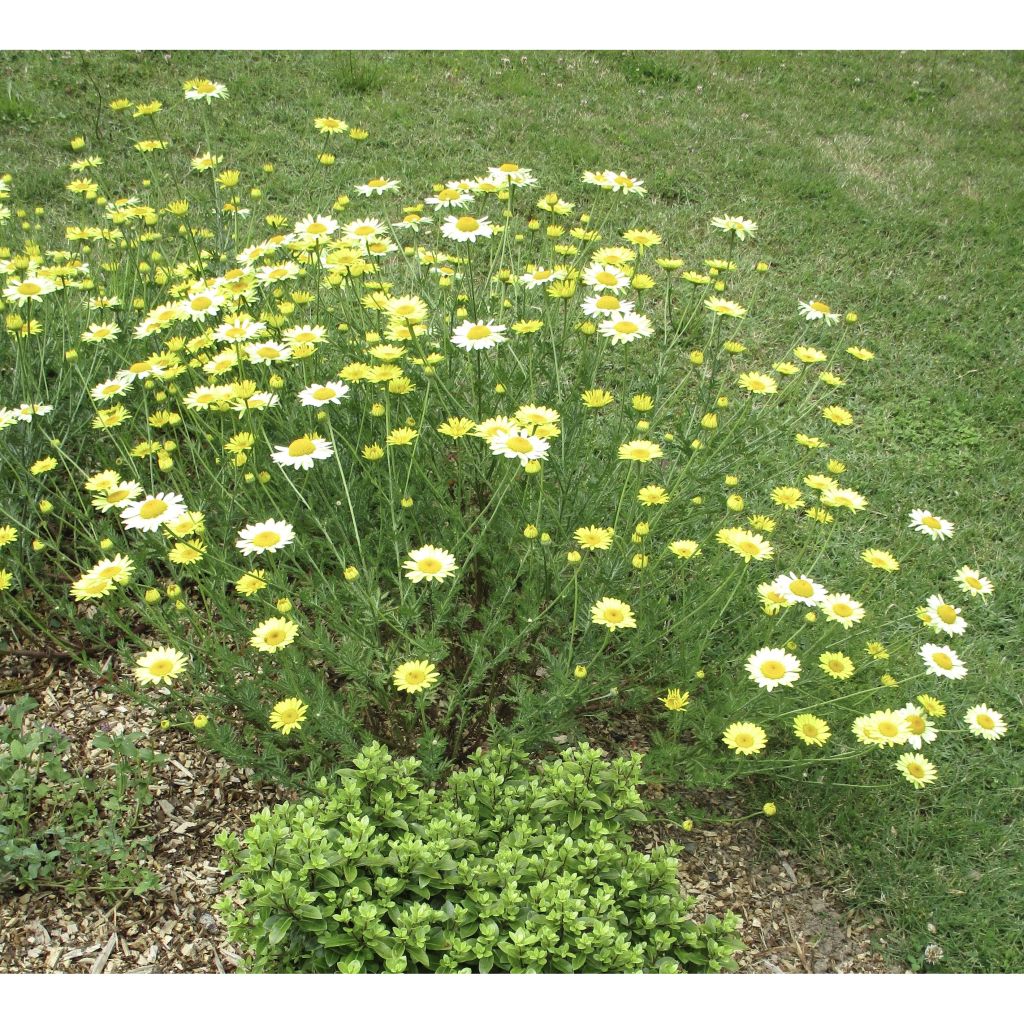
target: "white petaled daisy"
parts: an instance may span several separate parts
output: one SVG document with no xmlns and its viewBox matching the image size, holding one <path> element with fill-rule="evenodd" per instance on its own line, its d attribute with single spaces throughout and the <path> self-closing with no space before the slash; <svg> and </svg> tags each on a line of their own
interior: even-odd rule
<svg viewBox="0 0 1024 1024">
<path fill-rule="evenodd" d="M 845 628 L 850 628 L 857 622 L 861 621 L 865 615 L 865 607 L 848 594 L 830 594 L 821 600 L 819 604 L 827 619 L 840 623 Z"/>
<path fill-rule="evenodd" d="M 605 185 L 615 192 L 621 191 L 625 194 L 645 194 L 646 190 L 643 186 L 643 180 L 634 178 L 621 171 L 617 173 L 610 171 L 605 171 L 603 176 Z"/>
<path fill-rule="evenodd" d="M 960 609 L 945 602 L 940 594 L 929 596 L 924 614 L 927 622 L 937 630 L 949 635 L 959 635 L 964 633 L 967 627 L 967 622 L 960 616 Z"/>
<path fill-rule="evenodd" d="M 297 469 L 308 470 L 312 468 L 315 461 L 329 459 L 334 455 L 334 449 L 331 443 L 315 435 L 298 437 L 287 446 L 277 446 L 271 459 L 279 465 Z"/>
<path fill-rule="evenodd" d="M 407 570 L 405 576 L 413 582 L 421 582 L 425 580 L 442 581 L 455 572 L 458 568 L 454 556 L 446 550 L 428 545 L 409 551 L 408 560 L 401 566 Z"/>
<path fill-rule="evenodd" d="M 207 289 L 191 295 L 180 303 L 179 308 L 180 313 L 183 318 L 198 321 L 217 314 L 224 302 L 224 297 L 214 289 Z"/>
<path fill-rule="evenodd" d="M 266 333 L 266 323 L 252 320 L 249 316 L 239 315 L 223 322 L 214 330 L 214 339 L 218 341 L 234 343 L 249 341 L 262 336 Z"/>
<path fill-rule="evenodd" d="M 162 492 L 155 495 L 146 495 L 142 500 L 130 501 L 121 510 L 121 519 L 127 529 L 136 529 L 146 532 L 156 532 L 163 523 L 180 518 L 188 511 L 182 495 L 171 492 Z"/>
<path fill-rule="evenodd" d="M 451 183 L 437 193 L 426 198 L 424 203 L 441 208 L 460 208 L 474 201 L 475 195 L 471 192 L 456 187 L 456 183 Z"/>
<path fill-rule="evenodd" d="M 832 311 L 828 305 L 820 300 L 815 299 L 809 302 L 800 301 L 798 304 L 800 313 L 809 321 L 821 320 L 826 323 L 833 324 L 839 320 L 840 315 Z"/>
<path fill-rule="evenodd" d="M 919 653 L 925 664 L 927 673 L 938 677 L 954 679 L 963 679 L 967 673 L 967 668 L 953 649 L 945 645 L 925 644 L 920 649 Z"/>
<path fill-rule="evenodd" d="M 89 394 L 97 402 L 105 401 L 124 394 L 131 389 L 132 385 L 131 381 L 118 375 L 94 387 Z"/>
<path fill-rule="evenodd" d="M 489 439 L 491 451 L 496 455 L 502 455 L 508 458 L 518 458 L 524 467 L 530 460 L 546 460 L 550 442 L 529 433 L 524 429 L 517 428 L 509 431 L 500 431 Z"/>
<path fill-rule="evenodd" d="M 616 267 L 598 264 L 593 264 L 585 270 L 583 276 L 583 283 L 590 287 L 597 292 L 607 291 L 616 292 L 621 291 L 629 285 L 630 278 Z"/>
<path fill-rule="evenodd" d="M 821 603 L 827 596 L 826 588 L 807 577 L 794 574 L 781 574 L 771 584 L 772 589 L 784 595 L 789 603 L 799 603 L 813 607 Z"/>
<path fill-rule="evenodd" d="M 950 537 L 954 531 L 954 525 L 950 522 L 934 515 L 927 510 L 913 509 L 910 514 L 910 522 L 913 529 L 934 539 L 944 539 Z"/>
<path fill-rule="evenodd" d="M 905 742 L 917 750 L 921 750 L 924 743 L 933 743 L 937 738 L 938 734 L 930 720 L 926 716 L 923 709 L 911 702 L 900 710 L 903 714 L 909 732 Z"/>
<path fill-rule="evenodd" d="M 187 663 L 184 654 L 171 647 L 158 647 L 142 654 L 136 660 L 133 674 L 140 683 L 157 683 L 174 678 L 184 671 Z"/>
<path fill-rule="evenodd" d="M 363 184 L 358 184 L 354 186 L 356 191 L 360 194 L 366 197 L 376 195 L 380 195 L 387 191 L 392 191 L 396 190 L 399 184 L 399 180 L 388 179 L 380 177 L 376 177 Z"/>
<path fill-rule="evenodd" d="M 478 239 L 492 236 L 494 230 L 487 217 L 476 218 L 466 213 L 457 217 L 453 215 L 445 219 L 441 227 L 442 233 L 445 237 L 456 241 L 469 242 L 474 242 Z"/>
<path fill-rule="evenodd" d="M 249 361 L 254 364 L 267 364 L 275 362 L 284 362 L 290 360 L 292 353 L 291 346 L 270 340 L 257 341 L 246 345 L 243 350 Z"/>
<path fill-rule="evenodd" d="M 328 404 L 340 404 L 341 399 L 349 393 L 350 389 L 347 384 L 337 383 L 331 383 L 322 384 L 312 384 L 298 393 L 298 398 L 303 406 L 312 407 L 318 407 Z"/>
<path fill-rule="evenodd" d="M 122 508 L 130 501 L 138 497 L 142 492 L 142 485 L 134 481 L 119 481 L 113 486 L 105 490 L 91 501 L 92 506 L 103 512 L 108 511 L 113 508 Z"/>
<path fill-rule="evenodd" d="M 21 280 L 12 278 L 4 291 L 4 296 L 15 304 L 19 306 L 53 292 L 57 290 L 57 284 L 49 278 L 38 276 L 27 276 Z"/>
<path fill-rule="evenodd" d="M 533 289 L 557 280 L 564 280 L 567 272 L 561 268 L 551 268 L 537 267 L 521 275 L 519 281 L 529 289 Z"/>
<path fill-rule="evenodd" d="M 239 533 L 235 546 L 245 554 L 249 555 L 267 552 L 276 552 L 293 541 L 295 536 L 293 528 L 288 522 L 271 520 L 245 526 Z"/>
<path fill-rule="evenodd" d="M 868 500 L 856 490 L 848 488 L 828 487 L 822 491 L 820 499 L 822 505 L 829 507 L 844 508 L 856 513 L 866 508 L 868 504 Z"/>
<path fill-rule="evenodd" d="M 634 304 L 628 301 L 619 298 L 611 292 L 604 291 L 597 294 L 588 296 L 581 305 L 583 312 L 589 317 L 606 317 L 618 313 L 629 315 L 634 311 Z"/>
<path fill-rule="evenodd" d="M 990 580 L 980 575 L 978 571 L 965 565 L 957 573 L 955 578 L 959 585 L 961 590 L 970 595 L 980 596 L 984 598 L 994 592 L 994 587 Z"/>
<path fill-rule="evenodd" d="M 503 333 L 508 329 L 505 325 L 498 324 L 493 321 L 482 322 L 475 322 L 466 320 L 455 331 L 452 338 L 452 344 L 461 349 L 468 351 L 473 351 L 493 348 L 499 343 L 506 340 Z"/>
<path fill-rule="evenodd" d="M 750 677 L 761 687 L 771 692 L 776 686 L 791 686 L 800 676 L 800 662 L 796 657 L 784 649 L 763 647 L 750 656 L 745 666 Z"/>
<path fill-rule="evenodd" d="M 279 282 L 293 280 L 300 276 L 301 270 L 298 264 L 291 261 L 260 267 L 255 272 L 257 280 L 264 284 L 271 284 Z"/>
<path fill-rule="evenodd" d="M 368 218 L 350 222 L 343 227 L 343 234 L 345 241 L 363 243 L 376 237 L 387 233 L 386 225 L 381 221 L 373 218 Z"/>
<path fill-rule="evenodd" d="M 986 739 L 993 740 L 1000 738 L 1007 732 L 1007 726 L 1000 713 L 982 704 L 973 707 L 968 710 L 964 718 L 972 734 Z"/>
<path fill-rule="evenodd" d="M 627 342 L 639 337 L 649 337 L 653 332 L 653 328 L 648 317 L 638 314 L 613 313 L 602 321 L 599 325 L 599 332 L 610 339 L 613 345 Z"/>
<path fill-rule="evenodd" d="M 531 185 L 536 183 L 536 179 L 529 168 L 522 167 L 513 163 L 505 163 L 497 167 L 489 167 L 489 177 L 492 182 L 499 187 L 508 185 L 519 186 Z"/>
<path fill-rule="evenodd" d="M 719 217 L 714 217 L 711 222 L 712 226 L 725 232 L 732 232 L 739 241 L 743 241 L 749 235 L 755 234 L 757 230 L 757 223 L 742 217 L 726 215 Z"/>
<path fill-rule="evenodd" d="M 296 234 L 307 240 L 316 240 L 329 237 L 338 231 L 339 226 L 338 222 L 329 216 L 317 215 L 311 215 L 297 222 L 294 229 Z"/>
</svg>

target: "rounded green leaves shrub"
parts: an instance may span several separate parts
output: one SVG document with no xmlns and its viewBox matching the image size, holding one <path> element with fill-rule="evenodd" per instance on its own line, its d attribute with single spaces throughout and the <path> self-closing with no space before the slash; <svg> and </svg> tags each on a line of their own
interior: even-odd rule
<svg viewBox="0 0 1024 1024">
<path fill-rule="evenodd" d="M 242 837 L 219 835 L 228 890 L 218 907 L 233 940 L 246 949 L 245 970 L 285 972 L 704 972 L 734 969 L 739 919 L 732 914 L 698 923 L 688 916 L 694 900 L 682 894 L 670 850 L 660 846 L 647 855 L 632 848 L 630 827 L 646 819 L 639 792 L 641 757 L 608 761 L 585 743 L 533 768 L 509 748 L 479 754 L 440 791 L 422 786 L 415 758 L 396 759 L 376 743 L 364 748 L 351 767 L 320 781 L 311 797 L 260 811 Z"/>
</svg>

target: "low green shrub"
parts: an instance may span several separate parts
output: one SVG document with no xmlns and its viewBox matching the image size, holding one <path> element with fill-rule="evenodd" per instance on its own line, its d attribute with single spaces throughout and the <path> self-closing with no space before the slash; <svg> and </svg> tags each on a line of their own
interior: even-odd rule
<svg viewBox="0 0 1024 1024">
<path fill-rule="evenodd" d="M 69 771 L 63 762 L 71 744 L 65 736 L 50 727 L 28 727 L 24 717 L 38 705 L 31 697 L 23 697 L 7 710 L 6 722 L 0 717 L 0 893 L 10 889 L 61 888 L 71 893 L 88 889 L 108 894 L 141 893 L 156 886 L 160 878 L 145 865 L 152 842 L 135 833 L 140 808 L 151 802 L 152 767 L 162 759 L 162 754 L 137 744 L 141 734 L 111 735 L 98 731 L 92 741 L 95 748 L 108 750 L 113 764 L 112 774 L 91 773 L 85 775 Z"/>
<path fill-rule="evenodd" d="M 372 744 L 332 780 L 322 779 L 309 798 L 260 811 L 242 838 L 222 832 L 216 843 L 226 852 L 220 866 L 231 873 L 218 906 L 232 939 L 247 951 L 244 970 L 284 972 L 600 972 L 714 972 L 734 969 L 739 919 L 731 914 L 697 923 L 688 916 L 694 901 L 682 894 L 671 849 L 660 846 L 647 855 L 632 848 L 630 827 L 646 819 L 639 791 L 641 756 L 608 760 L 586 743 L 532 769 L 523 756 L 504 747 L 473 756 L 471 767 L 453 774 L 443 791 L 421 785 L 416 758 L 395 759 L 380 744 Z"/>
</svg>

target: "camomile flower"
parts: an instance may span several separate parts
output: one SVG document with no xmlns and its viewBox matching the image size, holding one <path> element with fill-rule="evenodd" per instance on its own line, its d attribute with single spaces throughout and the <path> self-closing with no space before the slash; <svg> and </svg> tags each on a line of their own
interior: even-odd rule
<svg viewBox="0 0 1024 1024">
<path fill-rule="evenodd" d="M 155 532 L 165 523 L 179 518 L 187 512 L 187 508 L 181 495 L 171 492 L 161 492 L 155 495 L 147 495 L 142 500 L 128 501 L 121 510 L 121 517 L 126 529 L 136 529 L 146 532 Z"/>
<path fill-rule="evenodd" d="M 827 361 L 828 357 L 827 354 L 819 349 L 809 346 L 796 346 L 793 351 L 793 356 L 803 363 L 812 364 Z"/>
<path fill-rule="evenodd" d="M 635 338 L 650 337 L 653 333 L 653 327 L 648 317 L 634 313 L 613 313 L 601 321 L 598 328 L 600 334 L 610 339 L 613 345 L 628 342 Z"/>
<path fill-rule="evenodd" d="M 647 507 L 662 505 L 666 504 L 670 500 L 670 496 L 667 490 L 662 486 L 655 484 L 651 484 L 641 487 L 637 494 L 637 500 Z"/>
<path fill-rule="evenodd" d="M 861 559 L 868 565 L 890 573 L 898 571 L 900 567 L 900 563 L 890 552 L 880 549 L 866 549 L 861 552 Z"/>
<path fill-rule="evenodd" d="M 819 605 L 828 620 L 840 623 L 844 629 L 848 629 L 863 619 L 866 613 L 864 606 L 847 594 L 831 594 L 823 598 Z"/>
<path fill-rule="evenodd" d="M 161 683 L 175 678 L 183 673 L 186 667 L 186 659 L 183 653 L 171 647 L 157 647 L 137 657 L 133 674 L 137 681 L 142 684 L 153 683 Z"/>
<path fill-rule="evenodd" d="M 329 382 L 325 384 L 311 384 L 297 394 L 302 406 L 313 407 L 319 407 L 329 404 L 340 404 L 341 399 L 349 393 L 350 389 L 347 384 Z"/>
<path fill-rule="evenodd" d="M 492 237 L 494 230 L 487 217 L 476 218 L 466 213 L 457 217 L 453 215 L 446 218 L 441 227 L 442 234 L 451 240 L 463 242 L 474 242 L 481 238 Z"/>
<path fill-rule="evenodd" d="M 458 439 L 469 435 L 476 428 L 476 423 L 471 419 L 464 417 L 450 417 L 436 428 L 438 432 L 453 439 Z"/>
<path fill-rule="evenodd" d="M 753 236 L 757 230 L 757 223 L 742 217 L 726 215 L 712 218 L 711 226 L 727 233 L 732 233 L 738 241 L 743 241 L 749 236 Z"/>
<path fill-rule="evenodd" d="M 247 555 L 275 552 L 291 543 L 295 537 L 294 529 L 289 523 L 272 519 L 245 526 L 239 533 L 235 546 Z"/>
<path fill-rule="evenodd" d="M 243 351 L 250 362 L 256 365 L 290 361 L 292 357 L 292 350 L 289 345 L 269 340 L 264 340 L 245 345 Z"/>
<path fill-rule="evenodd" d="M 818 663 L 821 669 L 831 678 L 842 680 L 848 679 L 855 673 L 855 667 L 853 661 L 846 655 L 841 652 L 822 652 Z"/>
<path fill-rule="evenodd" d="M 964 718 L 972 735 L 991 740 L 1000 739 L 1007 732 L 1007 726 L 1001 714 L 982 704 L 973 707 L 968 710 Z"/>
<path fill-rule="evenodd" d="M 563 267 L 548 268 L 537 266 L 520 275 L 519 281 L 529 290 L 557 281 L 566 279 L 566 271 Z"/>
<path fill-rule="evenodd" d="M 611 527 L 600 527 L 594 525 L 578 528 L 574 534 L 574 538 L 579 547 L 586 551 L 607 550 L 611 547 L 615 530 Z"/>
<path fill-rule="evenodd" d="M 481 321 L 475 322 L 466 320 L 455 331 L 451 340 L 455 346 L 466 351 L 473 351 L 491 349 L 505 340 L 504 333 L 507 329 L 505 325 L 497 324 L 492 320 L 485 322 Z"/>
<path fill-rule="evenodd" d="M 673 689 L 669 689 L 664 697 L 657 698 L 665 706 L 667 710 L 675 712 L 681 712 L 686 710 L 690 699 L 690 695 L 688 691 L 684 692 L 677 688 Z"/>
<path fill-rule="evenodd" d="M 632 314 L 634 307 L 633 303 L 621 299 L 611 291 L 601 291 L 586 298 L 581 307 L 584 314 L 590 317 L 606 317 L 617 313 L 625 315 Z"/>
<path fill-rule="evenodd" d="M 191 295 L 179 304 L 179 311 L 181 318 L 197 322 L 216 315 L 225 301 L 224 297 L 214 289 L 205 289 Z"/>
<path fill-rule="evenodd" d="M 919 753 L 905 753 L 896 761 L 895 766 L 907 780 L 912 784 L 915 789 L 920 789 L 936 780 L 937 776 L 937 770 L 932 762 Z"/>
<path fill-rule="evenodd" d="M 116 589 L 116 583 L 111 579 L 92 575 L 91 573 L 86 573 L 71 585 L 70 592 L 76 603 L 89 600 L 97 600 L 103 598 Z"/>
<path fill-rule="evenodd" d="M 794 717 L 793 723 L 795 736 L 808 746 L 822 747 L 831 736 L 830 727 L 825 720 L 810 714 L 802 714 Z"/>
<path fill-rule="evenodd" d="M 248 644 L 257 650 L 267 653 L 273 653 L 280 649 L 289 645 L 293 642 L 298 632 L 298 625 L 291 620 L 281 617 L 272 617 L 259 624 L 253 631 Z"/>
<path fill-rule="evenodd" d="M 983 599 L 994 592 L 994 587 L 990 580 L 979 574 L 977 570 L 965 565 L 959 569 L 955 577 L 962 591 L 973 596 L 981 596 Z"/>
<path fill-rule="evenodd" d="M 315 435 L 305 435 L 292 441 L 288 446 L 276 447 L 272 459 L 276 464 L 296 469 L 308 470 L 312 468 L 315 461 L 330 459 L 334 454 L 334 449 L 331 443 Z"/>
<path fill-rule="evenodd" d="M 115 377 L 93 387 L 90 392 L 91 397 L 98 402 L 106 401 L 110 399 L 127 393 L 132 387 L 131 381 L 119 376 Z"/>
<path fill-rule="evenodd" d="M 635 440 L 623 443 L 618 449 L 618 459 L 645 463 L 663 457 L 664 453 L 662 448 L 657 443 L 642 439 Z"/>
<path fill-rule="evenodd" d="M 614 266 L 598 264 L 593 264 L 584 271 L 582 282 L 596 292 L 618 292 L 628 287 L 630 280 L 629 276 L 621 270 Z"/>
<path fill-rule="evenodd" d="M 775 552 L 772 545 L 759 534 L 740 528 L 722 528 L 716 535 L 716 540 L 720 543 L 725 544 L 733 552 L 743 558 L 745 562 L 765 560 L 771 558 Z"/>
<path fill-rule="evenodd" d="M 460 208 L 473 202 L 476 198 L 473 192 L 456 187 L 456 183 L 451 183 L 433 195 L 426 198 L 424 203 L 441 208 Z"/>
<path fill-rule="evenodd" d="M 405 576 L 413 582 L 421 582 L 425 580 L 443 581 L 453 574 L 458 568 L 454 556 L 445 550 L 429 545 L 410 551 L 407 559 L 403 564 L 403 568 L 407 569 Z"/>
<path fill-rule="evenodd" d="M 920 649 L 919 654 L 925 664 L 927 673 L 943 678 L 958 679 L 964 678 L 967 673 L 967 668 L 953 649 L 945 645 L 925 644 Z"/>
<path fill-rule="evenodd" d="M 246 596 L 251 596 L 267 587 L 265 570 L 254 569 L 248 571 L 236 580 L 233 586 L 237 592 Z"/>
<path fill-rule="evenodd" d="M 689 559 L 699 555 L 701 550 L 698 542 L 688 539 L 674 540 L 668 544 L 668 550 L 677 557 L 681 559 Z"/>
<path fill-rule="evenodd" d="M 884 746 L 902 745 L 907 742 L 910 731 L 903 709 L 895 710 L 885 709 L 866 716 L 866 722 L 859 719 L 855 723 L 855 734 L 857 730 L 857 723 L 861 721 L 861 728 L 858 739 L 871 745 Z"/>
<path fill-rule="evenodd" d="M 421 323 L 429 317 L 429 309 L 425 301 L 417 295 L 407 294 L 398 296 L 390 296 L 385 300 L 384 310 L 388 317 L 406 323 Z"/>
<path fill-rule="evenodd" d="M 792 602 L 782 593 L 777 590 L 768 582 L 763 582 L 757 586 L 757 592 L 762 602 L 762 611 L 767 615 L 775 615 L 784 608 L 791 606 Z"/>
<path fill-rule="evenodd" d="M 440 677 L 433 663 L 424 660 L 406 662 L 398 666 L 393 675 L 393 683 L 399 691 L 407 693 L 417 693 L 430 687 Z"/>
<path fill-rule="evenodd" d="M 185 98 L 191 100 L 205 100 L 209 103 L 214 99 L 227 98 L 227 86 L 207 79 L 197 79 L 186 80 L 182 86 Z"/>
<path fill-rule="evenodd" d="M 825 588 L 808 577 L 794 574 L 782 574 L 772 583 L 772 587 L 784 594 L 791 603 L 798 603 L 813 607 L 818 605 L 828 594 Z"/>
<path fill-rule="evenodd" d="M 937 717 L 945 717 L 946 713 L 946 708 L 942 701 L 926 693 L 917 695 L 917 701 L 927 714 Z"/>
<path fill-rule="evenodd" d="M 645 194 L 646 190 L 643 186 L 643 180 L 633 178 L 624 172 L 604 171 L 601 184 L 615 192 L 621 192 L 625 194 Z"/>
<path fill-rule="evenodd" d="M 835 508 L 844 508 L 856 513 L 868 507 L 868 500 L 854 489 L 833 487 L 822 491 L 820 501 L 822 505 Z"/>
<path fill-rule="evenodd" d="M 118 585 L 122 585 L 130 581 L 135 570 L 135 566 L 131 558 L 123 555 L 117 555 L 112 558 L 100 560 L 89 571 L 87 575 L 99 579 L 109 580 Z"/>
<path fill-rule="evenodd" d="M 584 391 L 580 399 L 586 407 L 593 409 L 600 409 L 616 401 L 614 395 L 603 389 L 597 388 Z"/>
<path fill-rule="evenodd" d="M 781 486 L 773 489 L 770 495 L 772 502 L 785 508 L 794 510 L 804 506 L 806 503 L 799 488 L 788 486 Z"/>
<path fill-rule="evenodd" d="M 733 318 L 744 318 L 747 313 L 747 309 L 734 301 L 712 296 L 704 300 L 704 307 L 713 313 L 719 316 L 725 316 Z"/>
<path fill-rule="evenodd" d="M 737 382 L 741 388 L 754 394 L 773 395 L 778 392 L 778 383 L 774 378 L 767 374 L 756 372 L 748 372 L 740 375 Z"/>
<path fill-rule="evenodd" d="M 804 318 L 809 321 L 820 320 L 827 324 L 835 324 L 840 318 L 840 314 L 833 312 L 829 306 L 821 300 L 816 299 L 809 302 L 800 301 L 798 305 L 799 311 Z"/>
<path fill-rule="evenodd" d="M 118 481 L 115 485 L 105 490 L 91 500 L 92 506 L 103 512 L 116 508 L 123 508 L 128 502 L 137 498 L 142 492 L 142 485 L 134 481 Z"/>
<path fill-rule="evenodd" d="M 605 597 L 598 600 L 591 608 L 591 621 L 596 624 L 604 626 L 613 632 L 621 628 L 636 628 L 637 624 L 629 605 L 622 601 L 614 598 Z"/>
<path fill-rule="evenodd" d="M 300 729 L 310 708 L 298 698 L 287 698 L 275 704 L 269 716 L 269 724 L 273 730 L 279 731 L 286 737 L 291 731 Z"/>
<path fill-rule="evenodd" d="M 760 687 L 770 692 L 778 686 L 791 686 L 800 676 L 801 664 L 795 656 L 784 649 L 763 647 L 748 658 L 745 667 L 750 677 Z"/>
<path fill-rule="evenodd" d="M 500 431 L 488 440 L 492 453 L 496 455 L 501 455 L 507 458 L 518 458 L 523 466 L 533 460 L 546 460 L 550 446 L 550 442 L 533 434 L 522 428 L 517 428 L 507 431 Z"/>
<path fill-rule="evenodd" d="M 910 524 L 914 530 L 934 539 L 946 539 L 954 533 L 954 524 L 934 515 L 927 510 L 913 509 L 910 514 Z"/>
<path fill-rule="evenodd" d="M 852 413 L 842 406 L 835 405 L 824 407 L 821 411 L 822 417 L 840 427 L 850 426 L 855 422 Z"/>
<path fill-rule="evenodd" d="M 375 177 L 363 184 L 354 185 L 356 192 L 366 197 L 377 195 L 381 195 L 386 192 L 397 190 L 400 181 L 393 179 L 388 179 L 381 177 Z"/>
<path fill-rule="evenodd" d="M 757 754 L 767 746 L 767 735 L 762 728 L 753 723 L 747 722 L 737 722 L 729 725 L 723 733 L 722 741 L 729 749 L 746 756 Z"/>
<path fill-rule="evenodd" d="M 926 716 L 924 710 L 910 701 L 904 708 L 900 709 L 903 713 L 909 731 L 906 742 L 916 750 L 921 750 L 924 743 L 932 743 L 937 739 L 938 733 Z"/>
<path fill-rule="evenodd" d="M 294 230 L 295 234 L 304 241 L 319 241 L 329 238 L 339 230 L 339 224 L 333 217 L 322 215 L 310 215 L 295 223 Z"/>
<path fill-rule="evenodd" d="M 942 632 L 948 635 L 959 635 L 964 633 L 967 627 L 967 622 L 960 616 L 960 609 L 945 602 L 941 595 L 935 594 L 928 598 L 926 608 L 922 610 L 922 620 L 933 627 L 938 632 Z"/>
</svg>

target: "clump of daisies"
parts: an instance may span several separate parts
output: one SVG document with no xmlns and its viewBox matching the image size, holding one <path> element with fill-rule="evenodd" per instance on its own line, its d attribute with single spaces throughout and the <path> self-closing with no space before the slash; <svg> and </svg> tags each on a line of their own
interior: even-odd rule
<svg viewBox="0 0 1024 1024">
<path fill-rule="evenodd" d="M 166 719 L 196 729 L 228 756 L 279 775 L 327 770 L 372 737 L 416 754 L 437 773 L 498 731 L 532 747 L 583 729 L 584 717 L 628 714 L 651 728 L 651 767 L 708 764 L 711 777 L 853 764 L 873 785 L 941 786 L 944 746 L 1000 742 L 1017 724 L 995 707 L 971 652 L 998 588 L 963 552 L 952 520 L 859 484 L 855 435 L 871 413 L 857 386 L 881 362 L 858 317 L 831 294 L 786 295 L 784 316 L 769 317 L 770 254 L 757 253 L 758 221 L 745 213 L 714 214 L 696 237 L 655 229 L 643 179 L 626 170 L 588 169 L 554 189 L 506 158 L 485 169 L 456 166 L 438 183 L 347 175 L 347 153 L 368 135 L 336 111 L 311 111 L 307 136 L 277 160 L 311 180 L 308 202 L 290 209 L 270 200 L 260 184 L 274 166 L 247 166 L 206 138 L 171 143 L 153 120 L 195 103 L 213 130 L 232 100 L 228 85 L 194 77 L 173 100 L 113 101 L 106 115 L 131 129 L 135 170 L 154 184 L 100 201 L 101 152 L 79 147 L 65 169 L 73 219 L 24 229 L 5 215 L 18 183 L 0 185 L 0 332 L 17 361 L 0 382 L 0 457 L 9 486 L 0 500 L 0 597 L 6 622 L 58 632 L 72 650 L 120 656 L 125 687 Z"/>
</svg>

